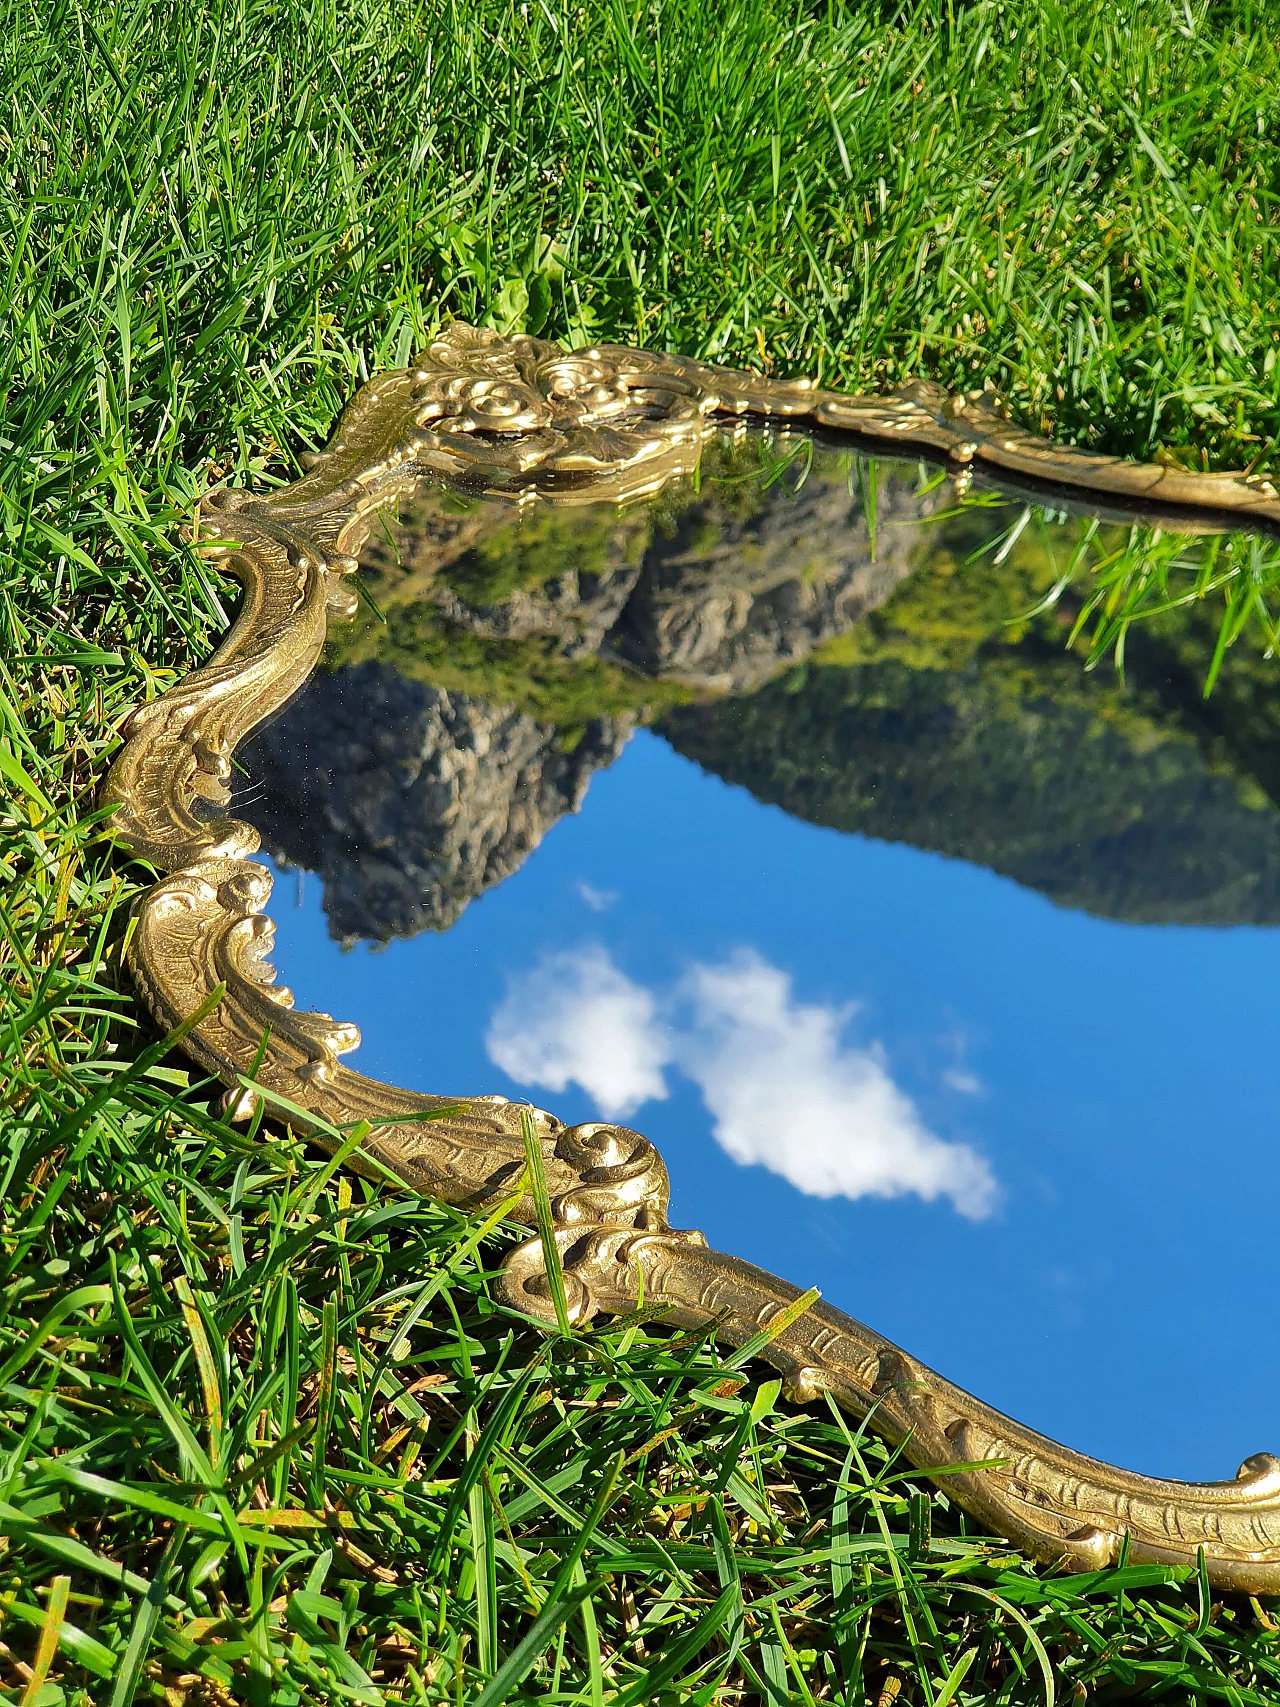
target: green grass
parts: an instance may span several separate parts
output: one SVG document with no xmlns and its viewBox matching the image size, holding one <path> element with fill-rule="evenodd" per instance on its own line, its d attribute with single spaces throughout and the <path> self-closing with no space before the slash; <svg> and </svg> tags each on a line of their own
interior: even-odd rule
<svg viewBox="0 0 1280 1707">
<path fill-rule="evenodd" d="M 966 1532 L 954 1510 L 831 1414 L 787 1408 L 766 1374 L 647 1322 L 543 1339 L 491 1303 L 487 1281 L 509 1237 L 386 1188 L 332 1175 L 277 1132 L 228 1129 L 205 1086 L 153 1040 L 119 970 L 129 902 L 149 875 L 105 844 L 92 802 L 123 714 L 209 652 L 226 623 L 230 589 L 181 547 L 176 529 L 211 483 L 285 480 L 365 373 L 401 361 L 446 313 L 571 339 L 627 338 L 861 387 L 919 374 L 1001 387 L 1023 418 L 1081 442 L 1214 467 L 1278 464 L 1280 69 L 1274 0 L 884 4 L 387 0 L 0 0 L 0 1010 L 5 1058 L 0 1240 L 0 1686 L 20 1702 L 496 1702 L 1036 1702 L 1098 1700 L 1280 1702 L 1280 1633 L 1271 1613 L 1156 1570 L 1065 1580 Z M 1215 588 L 1229 622 L 1269 623 L 1270 570 Z M 1111 642 L 1150 594 L 1125 577 L 1107 590 Z"/>
</svg>

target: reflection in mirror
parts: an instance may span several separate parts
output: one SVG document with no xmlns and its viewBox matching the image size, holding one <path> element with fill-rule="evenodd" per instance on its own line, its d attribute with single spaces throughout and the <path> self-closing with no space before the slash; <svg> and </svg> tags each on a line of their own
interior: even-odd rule
<svg viewBox="0 0 1280 1707">
<path fill-rule="evenodd" d="M 362 1070 L 422 1090 L 532 1098 L 568 1120 L 624 1119 L 658 1141 L 673 1176 L 673 1222 L 829 1298 L 998 1407 L 1090 1453 L 1159 1475 L 1209 1477 L 1275 1438 L 1279 1402 L 1271 1054 L 1280 964 L 1280 706 L 1266 650 L 1243 640 L 1220 657 L 1224 571 L 1276 547 L 1247 536 L 1190 536 L 952 485 L 934 470 L 832 451 L 801 438 L 743 435 L 710 445 L 699 474 L 639 506 L 516 507 L 424 489 L 375 522 L 363 554 L 361 615 L 332 634 L 325 667 L 240 753 L 235 811 L 257 825 L 276 867 L 277 962 L 301 1002 L 360 1024 Z M 1116 667 L 1109 622 L 1142 603 Z"/>
</svg>

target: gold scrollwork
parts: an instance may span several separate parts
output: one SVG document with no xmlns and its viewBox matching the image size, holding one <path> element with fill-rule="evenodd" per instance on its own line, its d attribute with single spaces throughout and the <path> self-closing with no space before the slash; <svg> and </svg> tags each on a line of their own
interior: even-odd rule
<svg viewBox="0 0 1280 1707">
<path fill-rule="evenodd" d="M 409 1092 L 356 1074 L 338 1059 L 360 1041 L 354 1025 L 295 1010 L 270 965 L 269 874 L 248 858 L 259 844 L 252 827 L 223 815 L 235 745 L 302 684 L 320 655 L 329 611 L 351 611 L 356 556 L 376 508 L 426 475 L 484 495 L 562 503 L 633 499 L 696 467 L 703 444 L 725 418 L 752 414 L 945 460 L 961 483 L 981 468 L 1004 481 L 1108 505 L 1179 515 L 1181 526 L 1280 526 L 1280 496 L 1265 477 L 1181 472 L 1060 446 L 1018 428 L 988 394 L 953 395 L 919 381 L 886 396 L 850 397 L 652 352 L 605 346 L 569 352 L 548 342 L 452 324 L 405 370 L 380 376 L 356 394 L 327 450 L 298 482 L 274 493 L 215 491 L 200 506 L 198 545 L 240 581 L 245 595 L 234 627 L 210 663 L 134 714 L 103 793 L 130 848 L 166 874 L 140 899 L 129 959 L 137 986 L 161 1025 L 176 1027 L 221 985 L 225 995 L 187 1036 L 183 1048 L 226 1083 L 230 1108 L 247 1113 L 246 1076 L 329 1130 L 368 1121 L 363 1152 L 426 1195 L 469 1207 L 500 1201 L 524 1166 L 523 1120 L 530 1113 L 541 1146 L 571 1313 L 576 1320 L 633 1309 L 641 1297 L 684 1327 L 710 1323 L 737 1345 L 784 1321 L 763 1351 L 801 1402 L 825 1392 L 897 1443 L 922 1471 L 971 1466 L 947 1477 L 946 1488 L 982 1522 L 1042 1560 L 1096 1569 L 1118 1558 L 1193 1564 L 1202 1552 L 1212 1583 L 1249 1592 L 1280 1593 L 1280 1460 L 1265 1454 L 1247 1460 L 1233 1481 L 1194 1485 L 1145 1477 L 1084 1458 L 999 1414 L 842 1312 L 819 1302 L 795 1317 L 799 1289 L 668 1225 L 669 1177 L 657 1149 L 639 1133 L 601 1122 L 574 1127 L 495 1097 L 455 1099 Z M 554 1324 L 543 1245 L 535 1237 L 511 1253 L 501 1282 L 507 1302 L 542 1322 Z M 526 1198 L 515 1217 L 535 1226 L 534 1204 Z"/>
</svg>

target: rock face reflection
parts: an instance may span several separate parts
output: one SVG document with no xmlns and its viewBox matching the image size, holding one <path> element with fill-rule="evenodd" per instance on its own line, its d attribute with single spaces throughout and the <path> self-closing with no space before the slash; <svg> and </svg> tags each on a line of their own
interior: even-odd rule
<svg viewBox="0 0 1280 1707">
<path fill-rule="evenodd" d="M 427 500 L 365 551 L 376 588 L 388 598 L 386 632 L 368 626 L 341 648 L 353 661 L 313 679 L 241 759 L 252 780 L 240 803 L 275 856 L 323 875 L 330 930 L 340 939 L 384 939 L 449 928 L 471 899 L 516 870 L 557 818 L 580 807 L 593 771 L 614 761 L 638 719 L 690 694 L 748 693 L 851 627 L 911 570 L 911 540 L 898 528 L 874 554 L 862 499 L 845 479 L 768 485 L 749 464 L 746 480 L 638 514 L 543 514 L 515 523 L 510 509 L 454 508 Z M 899 475 L 877 495 L 880 521 L 918 521 L 939 503 Z M 433 684 L 432 662 L 441 650 L 467 659 L 469 645 L 483 695 Z M 576 717 L 594 699 L 619 706 L 614 715 Z M 513 687 L 528 708 L 493 701 Z M 393 654 L 390 664 L 367 654 L 371 641 Z"/>
<path fill-rule="evenodd" d="M 237 803 L 277 858 L 321 873 L 332 935 L 380 940 L 450 927 L 470 900 L 515 871 L 560 817 L 579 808 L 593 773 L 616 759 L 637 723 L 649 724 L 702 767 L 813 823 L 924 847 L 986 865 L 1067 905 L 1122 919 L 1218 924 L 1280 921 L 1280 817 L 1272 803 L 1280 771 L 1263 682 L 1273 665 L 1260 659 L 1230 671 L 1207 706 L 1199 692 L 1216 638 L 1216 614 L 1192 608 L 1160 619 L 1130 645 L 1128 677 L 1087 672 L 1064 644 L 1074 613 L 1070 589 L 1054 604 L 1045 600 L 1084 525 L 1037 530 L 994 548 L 1019 510 L 981 505 L 957 511 L 948 488 L 923 484 L 916 468 L 873 469 L 819 453 L 802 480 L 769 448 L 748 444 L 710 454 L 701 481 L 636 510 L 513 511 L 426 495 L 372 538 L 363 556 L 374 608 L 331 646 L 330 669 L 319 673 L 241 758 L 247 775 Z"/>
<path fill-rule="evenodd" d="M 677 709 L 660 726 L 677 751 L 797 817 L 832 828 L 912 845 L 982 864 L 1069 907 L 1132 923 L 1269 924 L 1280 921 L 1280 827 L 1274 807 L 1237 773 L 1206 762 L 1205 745 L 1180 733 L 1176 706 L 1166 707 L 1162 740 L 1144 720 L 1131 726 L 1098 714 L 1083 696 L 1053 697 L 1056 659 L 1045 659 L 1042 680 L 1009 680 L 1000 670 L 914 670 L 897 663 L 807 671 L 803 681 L 771 685 L 742 703 Z"/>
<path fill-rule="evenodd" d="M 261 734 L 252 757 L 264 795 L 252 808 L 269 847 L 290 862 L 323 874 L 330 930 L 339 939 L 400 937 L 450 927 L 473 897 L 515 872 L 557 819 L 581 806 L 592 772 L 617 758 L 633 725 L 625 718 L 592 720 L 570 752 L 558 750 L 553 729 L 510 707 L 495 707 L 410 680 L 372 661 L 314 679 L 284 717 Z"/>
</svg>

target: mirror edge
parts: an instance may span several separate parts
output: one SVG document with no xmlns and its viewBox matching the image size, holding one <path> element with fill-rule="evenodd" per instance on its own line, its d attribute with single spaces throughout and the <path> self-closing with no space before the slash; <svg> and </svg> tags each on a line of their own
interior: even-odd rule
<svg viewBox="0 0 1280 1707">
<path fill-rule="evenodd" d="M 216 813 L 228 804 L 232 757 L 238 743 L 298 689 L 319 660 L 329 612 L 352 614 L 357 554 L 375 509 L 427 476 L 517 502 L 629 501 L 696 467 L 705 440 L 729 418 L 749 416 L 839 433 L 853 444 L 944 461 L 961 490 L 979 470 L 1025 490 L 1173 518 L 1175 526 L 1280 528 L 1280 496 L 1265 477 L 1185 472 L 1059 446 L 1012 424 L 990 393 L 952 394 L 920 380 L 885 396 L 846 396 L 656 353 L 604 346 L 571 352 L 532 337 L 507 338 L 454 321 L 409 368 L 377 377 L 352 399 L 328 448 L 298 481 L 269 494 L 216 489 L 200 505 L 194 544 L 239 580 L 245 594 L 235 624 L 210 662 L 134 713 L 101 795 L 114 829 L 134 855 L 167 873 L 139 898 L 126 963 L 147 1006 L 164 1029 L 186 1028 L 181 1048 L 226 1085 L 226 1111 L 246 1119 L 261 1103 L 333 1154 L 357 1126 L 364 1134 L 348 1162 L 378 1178 L 387 1171 L 423 1195 L 472 1209 L 508 1204 L 511 1219 L 536 1228 L 537 1204 L 524 1186 L 528 1136 L 542 1165 L 571 1320 L 656 1307 L 681 1328 L 714 1324 L 720 1338 L 752 1348 L 783 1374 L 790 1397 L 806 1403 L 825 1393 L 887 1438 L 981 1522 L 1040 1561 L 1093 1571 L 1121 1560 L 1204 1566 L 1215 1587 L 1280 1594 L 1280 1458 L 1259 1453 L 1229 1482 L 1194 1484 L 1148 1478 L 1076 1454 L 997 1412 L 817 1297 L 668 1225 L 668 1170 L 642 1134 L 603 1122 L 567 1127 L 544 1111 L 498 1098 L 454 1099 L 411 1092 L 355 1074 L 337 1059 L 360 1041 L 357 1028 L 320 1013 L 297 1013 L 269 963 L 271 876 L 248 857 L 260 846 L 252 826 Z M 512 1251 L 499 1284 L 505 1303 L 551 1328 L 558 1320 L 541 1237 Z"/>
</svg>

